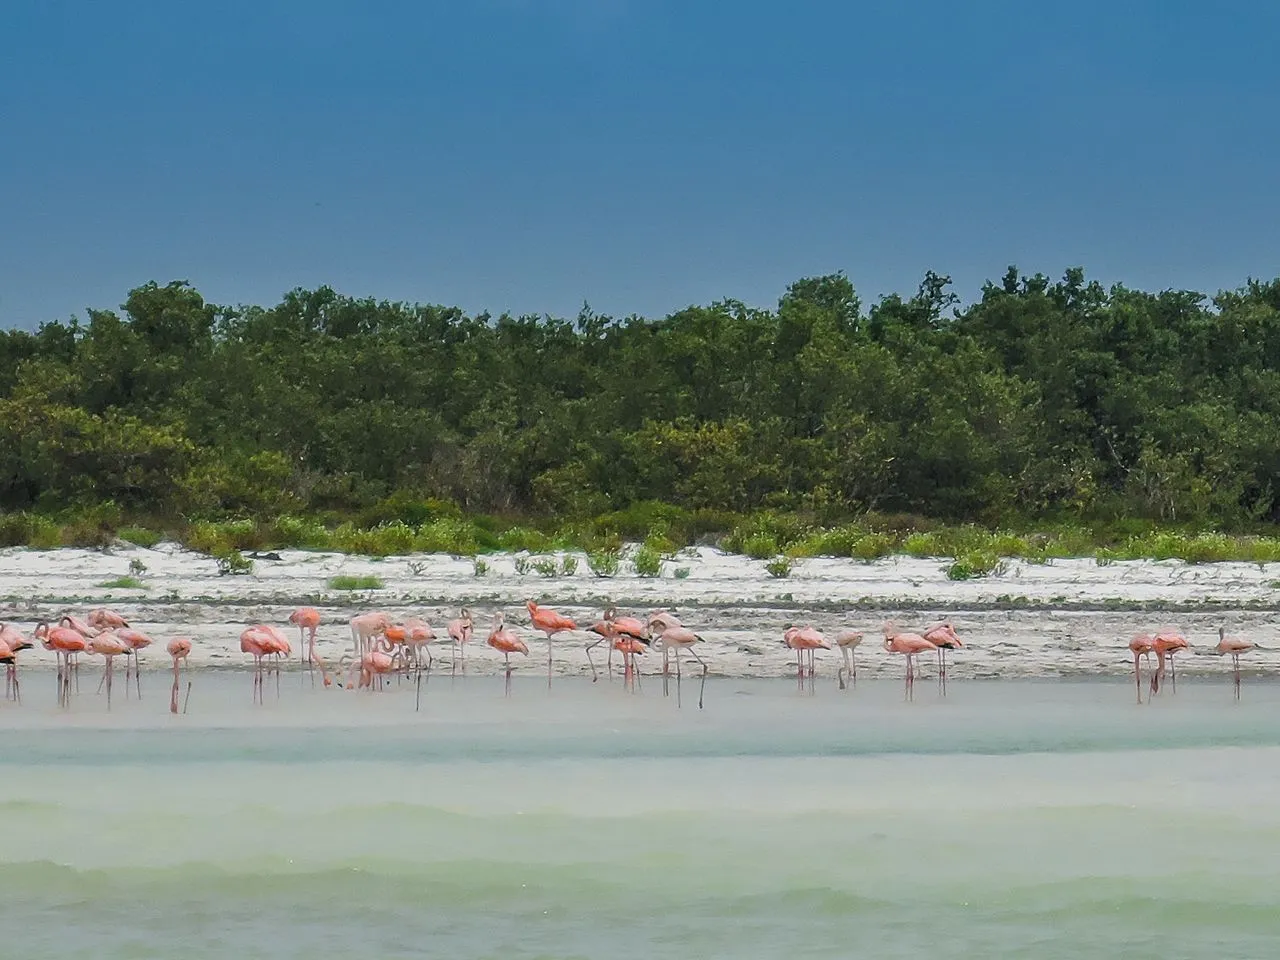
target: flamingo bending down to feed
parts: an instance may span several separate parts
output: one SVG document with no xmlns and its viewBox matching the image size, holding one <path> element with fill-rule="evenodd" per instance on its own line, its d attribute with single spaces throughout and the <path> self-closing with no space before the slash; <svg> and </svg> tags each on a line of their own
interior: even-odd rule
<svg viewBox="0 0 1280 960">
<path fill-rule="evenodd" d="M 446 632 L 454 648 L 453 653 L 453 659 L 456 666 L 460 658 L 463 671 L 465 674 L 466 645 L 471 641 L 474 631 L 474 620 L 468 608 L 461 608 L 459 617 L 449 621 L 446 627 Z"/>
<path fill-rule="evenodd" d="M 171 694 L 170 712 L 174 714 L 178 713 L 178 697 L 180 681 L 180 664 L 184 664 L 191 650 L 192 644 L 191 639 L 184 637 L 174 637 L 167 643 L 166 650 L 173 661 L 173 682 Z M 187 699 L 189 701 L 191 682 L 188 680 Z M 186 713 L 186 705 L 184 701 L 183 713 Z"/>
<path fill-rule="evenodd" d="M 140 669 L 138 657 L 139 652 L 152 644 L 152 639 L 145 634 L 126 626 L 113 629 L 116 636 L 129 648 L 126 657 L 126 698 L 128 694 L 128 682 L 130 665 L 128 657 L 132 654 L 132 665 L 135 687 L 139 700 L 141 699 L 140 686 Z"/>
<path fill-rule="evenodd" d="M 1148 635 L 1137 635 L 1128 643 L 1128 648 L 1133 655 L 1136 689 L 1137 687 L 1137 703 L 1142 704 L 1141 664 L 1139 659 L 1145 656 L 1149 658 L 1155 649 L 1152 637 Z"/>
<path fill-rule="evenodd" d="M 864 635 L 859 631 L 852 629 L 846 629 L 839 632 L 836 637 L 836 643 L 841 652 L 843 663 L 837 674 L 839 688 L 843 690 L 846 686 L 856 683 L 856 649 L 862 641 Z"/>
<path fill-rule="evenodd" d="M 103 681 L 105 685 L 107 700 L 107 707 L 110 711 L 113 673 L 113 661 L 116 656 L 128 656 L 130 651 L 131 647 L 111 631 L 106 630 L 89 639 L 87 643 L 87 653 L 103 656 L 105 663 Z"/>
<path fill-rule="evenodd" d="M 683 648 L 702 666 L 702 680 L 699 696 L 699 709 L 703 709 L 703 697 L 708 669 L 707 665 L 693 648 L 696 643 L 703 642 L 703 638 L 685 626 L 669 626 L 659 632 L 652 642 L 657 649 L 661 649 L 663 653 L 664 696 L 668 695 L 669 661 L 669 651 L 675 649 L 677 684 L 677 704 L 680 705 L 680 690 L 681 672 L 680 653 Z"/>
<path fill-rule="evenodd" d="M 802 682 L 806 675 L 812 679 L 816 674 L 815 653 L 817 649 L 830 649 L 830 644 L 821 633 L 811 626 L 800 627 L 792 626 L 785 631 L 783 642 L 789 648 L 797 652 L 798 681 Z M 806 674 L 806 660 L 808 665 Z"/>
<path fill-rule="evenodd" d="M 547 635 L 548 666 L 548 690 L 552 682 L 552 638 L 557 633 L 576 630 L 576 623 L 570 619 L 549 608 L 540 606 L 530 599 L 526 604 L 533 628 Z"/>
<path fill-rule="evenodd" d="M 1239 659 L 1240 655 L 1256 648 L 1256 644 L 1243 638 L 1233 637 L 1226 637 L 1224 629 L 1219 626 L 1219 641 L 1214 650 L 1220 655 L 1231 655 L 1233 667 L 1233 682 L 1235 699 L 1239 700 L 1241 693 L 1241 676 Z"/>
<path fill-rule="evenodd" d="M 938 681 L 945 695 L 947 671 L 946 651 L 962 648 L 963 644 L 950 621 L 942 621 L 931 626 L 924 632 L 923 637 L 937 648 L 939 670 Z"/>
<path fill-rule="evenodd" d="M 936 645 L 919 634 L 898 632 L 893 622 L 887 622 L 883 625 L 884 641 L 884 649 L 889 652 L 903 654 L 906 661 L 906 697 L 913 700 L 915 672 L 913 668 L 913 658 L 922 653 L 936 650 Z"/>
<path fill-rule="evenodd" d="M 262 691 L 263 685 L 263 662 L 264 658 L 276 652 L 276 647 L 272 637 L 260 626 L 253 626 L 243 631 L 240 636 L 240 643 L 241 651 L 252 655 L 254 659 L 253 699 L 255 703 L 263 703 Z"/>
<path fill-rule="evenodd" d="M 505 616 L 500 612 L 495 614 L 493 626 L 486 642 L 489 646 L 504 654 L 505 676 L 505 695 L 509 697 L 511 693 L 511 681 L 512 667 L 508 657 L 513 653 L 528 654 L 528 646 L 511 629 L 505 626 Z"/>
<path fill-rule="evenodd" d="M 1166 630 L 1156 634 L 1152 641 L 1157 660 L 1157 669 L 1152 679 L 1151 694 L 1159 692 L 1167 661 L 1170 671 L 1170 687 L 1172 692 L 1176 694 L 1176 667 L 1174 663 L 1174 655 L 1191 647 L 1184 636 L 1173 630 Z"/>
<path fill-rule="evenodd" d="M 310 607 L 301 607 L 291 613 L 288 620 L 299 628 L 300 662 L 303 658 L 303 646 L 305 641 L 307 654 L 305 658 L 309 671 L 314 672 L 316 635 L 322 618 L 318 610 Z"/>
</svg>

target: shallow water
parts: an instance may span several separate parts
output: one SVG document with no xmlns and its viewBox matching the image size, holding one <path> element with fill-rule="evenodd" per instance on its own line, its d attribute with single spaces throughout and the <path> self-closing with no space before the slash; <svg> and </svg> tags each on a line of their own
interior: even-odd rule
<svg viewBox="0 0 1280 960">
<path fill-rule="evenodd" d="M 696 683 L 683 682 L 680 708 L 653 678 L 636 697 L 611 684 L 558 679 L 550 695 L 536 672 L 517 674 L 509 701 L 498 677 L 432 678 L 416 713 L 411 685 L 374 695 L 319 689 L 290 673 L 253 708 L 248 674 L 197 671 L 188 715 L 169 716 L 167 685 L 144 676 L 144 701 L 116 699 L 109 715 L 87 681 L 68 712 L 54 707 L 53 678 L 35 674 L 24 685 L 24 706 L 0 703 L 0 899 L 5 905 L 0 955 L 26 957 L 734 957 L 1267 957 L 1280 934 L 1280 807 L 1280 687 L 1247 681 L 1239 704 L 1223 681 L 1196 679 L 1140 708 L 1124 682 L 953 682 L 944 700 L 930 682 L 905 704 L 901 683 L 873 680 L 843 694 L 828 679 L 810 696 L 786 681 L 710 680 L 699 712 Z"/>
</svg>

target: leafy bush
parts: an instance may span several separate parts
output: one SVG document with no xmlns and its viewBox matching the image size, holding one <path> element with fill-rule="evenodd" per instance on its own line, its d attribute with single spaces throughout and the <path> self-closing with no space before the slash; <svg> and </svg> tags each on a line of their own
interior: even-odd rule
<svg viewBox="0 0 1280 960">
<path fill-rule="evenodd" d="M 766 571 L 774 578 L 786 578 L 792 573 L 792 562 L 789 558 L 779 555 L 767 563 L 765 566 Z"/>
<path fill-rule="evenodd" d="M 663 563 L 661 554 L 648 546 L 642 546 L 636 552 L 632 560 L 633 566 L 638 576 L 649 578 L 660 576 Z"/>
<path fill-rule="evenodd" d="M 959 581 L 995 575 L 999 576 L 1004 570 L 1004 564 L 994 552 L 988 551 L 973 551 L 958 558 L 946 569 L 947 576 L 950 580 Z"/>
<path fill-rule="evenodd" d="M 229 550 L 216 558 L 217 566 L 219 575 L 247 575 L 252 574 L 254 567 L 254 560 L 245 557 L 237 550 Z"/>
<path fill-rule="evenodd" d="M 588 567 L 596 577 L 606 578 L 615 576 L 619 572 L 620 562 L 620 552 L 616 550 L 604 550 L 589 552 L 587 556 Z"/>
</svg>

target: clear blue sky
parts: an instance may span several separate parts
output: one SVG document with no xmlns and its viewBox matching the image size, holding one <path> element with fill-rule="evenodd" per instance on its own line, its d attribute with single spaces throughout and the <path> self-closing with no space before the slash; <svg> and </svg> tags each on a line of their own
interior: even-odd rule
<svg viewBox="0 0 1280 960">
<path fill-rule="evenodd" d="M 1279 3 L 1171 0 L 1044 2 L 744 0 L 204 0 L 5 0 L 0 40 L 0 325 L 27 325 L 121 302 L 128 288 L 149 280 L 188 279 L 216 303 L 274 303 L 289 288 L 327 283 L 348 294 L 572 316 L 584 299 L 601 312 L 658 314 L 726 296 L 770 306 L 793 278 L 845 269 L 867 302 L 884 292 L 914 290 L 925 268 L 952 274 L 966 301 L 1010 262 L 1055 275 L 1077 263 L 1105 282 L 1212 290 L 1280 272 Z"/>
</svg>

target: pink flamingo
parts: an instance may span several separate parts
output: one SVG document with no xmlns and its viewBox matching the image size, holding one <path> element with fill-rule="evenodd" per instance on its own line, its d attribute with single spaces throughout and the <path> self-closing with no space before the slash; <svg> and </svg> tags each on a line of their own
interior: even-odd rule
<svg viewBox="0 0 1280 960">
<path fill-rule="evenodd" d="M 913 658 L 921 653 L 936 650 L 936 646 L 919 634 L 898 632 L 893 622 L 886 622 L 883 626 L 885 651 L 904 655 L 906 663 L 906 697 L 913 700 L 915 675 L 913 669 Z"/>
<path fill-rule="evenodd" d="M 171 694 L 170 712 L 174 714 L 178 713 L 178 698 L 180 679 L 180 664 L 184 664 L 191 651 L 192 643 L 188 637 L 174 637 L 167 643 L 166 650 L 173 661 L 173 684 Z M 189 680 L 187 690 L 187 700 L 189 700 L 191 684 Z M 187 711 L 184 703 L 183 714 Z"/>
<path fill-rule="evenodd" d="M 402 642 L 412 661 L 420 670 L 422 655 L 425 650 L 427 660 L 427 670 L 431 668 L 432 658 L 429 647 L 436 639 L 434 632 L 429 624 L 421 618 L 408 618 L 403 622 L 404 637 Z"/>
<path fill-rule="evenodd" d="M 87 652 L 104 657 L 105 664 L 103 681 L 105 685 L 107 700 L 107 707 L 110 711 L 113 670 L 113 661 L 116 656 L 128 656 L 130 647 L 110 630 L 106 630 L 87 640 Z"/>
<path fill-rule="evenodd" d="M 1219 627 L 1219 641 L 1214 650 L 1220 655 L 1230 655 L 1232 659 L 1234 688 L 1235 699 L 1239 700 L 1241 693 L 1241 678 L 1239 656 L 1258 647 L 1255 643 L 1238 637 L 1226 637 L 1223 627 Z"/>
<path fill-rule="evenodd" d="M 539 606 L 536 602 L 529 600 L 526 604 L 533 628 L 546 634 L 547 638 L 548 662 L 548 690 L 552 687 L 552 638 L 556 633 L 577 630 L 576 623 L 570 619 L 549 608 Z"/>
<path fill-rule="evenodd" d="M 253 694 L 255 703 L 263 703 L 262 689 L 263 685 L 263 658 L 275 652 L 275 647 L 272 637 L 258 626 L 246 628 L 240 635 L 240 643 L 241 651 L 252 655 L 254 659 L 254 673 Z"/>
<path fill-rule="evenodd" d="M 316 635 L 322 618 L 318 610 L 310 607 L 301 607 L 291 613 L 288 620 L 299 628 L 300 658 L 302 661 L 304 640 L 307 652 L 306 659 L 309 671 L 314 674 L 315 648 Z"/>
<path fill-rule="evenodd" d="M 446 628 L 446 632 L 454 647 L 453 656 L 456 663 L 461 656 L 461 668 L 465 674 L 466 652 L 466 645 L 471 641 L 474 631 L 474 623 L 472 615 L 468 609 L 464 607 L 460 611 L 459 617 L 449 621 Z"/>
<path fill-rule="evenodd" d="M 593 683 L 598 681 L 598 673 L 591 655 L 591 650 L 602 642 L 608 642 L 610 650 L 612 650 L 614 640 L 620 636 L 613 622 L 606 617 L 586 628 L 586 631 L 596 634 L 598 638 L 585 646 L 585 652 L 592 671 Z"/>
<path fill-rule="evenodd" d="M 1137 690 L 1137 703 L 1142 704 L 1141 666 L 1140 659 L 1144 657 L 1149 657 L 1155 649 L 1151 635 L 1137 635 L 1128 643 L 1128 648 L 1133 655 L 1135 682 Z"/>
<path fill-rule="evenodd" d="M 800 627 L 791 625 L 784 633 L 783 643 L 797 653 L 798 669 L 797 680 L 802 684 L 806 675 L 812 679 L 816 674 L 815 653 L 817 649 L 830 649 L 830 644 L 821 633 L 811 626 Z M 806 670 L 806 660 L 808 665 Z"/>
<path fill-rule="evenodd" d="M 1157 669 L 1152 679 L 1151 694 L 1157 693 L 1164 676 L 1165 665 L 1167 660 L 1170 670 L 1170 685 L 1172 692 L 1176 694 L 1176 668 L 1174 664 L 1174 655 L 1181 651 L 1188 650 L 1190 646 L 1185 637 L 1173 630 L 1164 630 L 1157 634 L 1152 640 L 1157 659 Z"/>
<path fill-rule="evenodd" d="M 511 683 L 512 667 L 508 657 L 513 653 L 528 654 L 528 648 L 524 641 L 509 628 L 505 627 L 505 616 L 500 612 L 495 614 L 493 626 L 487 640 L 487 645 L 504 654 L 505 676 L 505 695 L 509 697 L 511 693 Z"/>
<path fill-rule="evenodd" d="M 128 627 L 115 629 L 115 635 L 129 647 L 129 654 L 132 654 L 134 682 L 139 701 L 141 699 L 140 686 L 140 671 L 139 652 L 152 644 L 152 639 L 143 633 Z M 128 694 L 129 660 L 126 656 L 126 699 Z"/>
<path fill-rule="evenodd" d="M 121 614 L 106 608 L 99 608 L 90 612 L 88 616 L 88 625 L 96 631 L 111 630 L 129 626 L 129 624 Z"/>
<path fill-rule="evenodd" d="M 623 638 L 628 638 L 646 646 L 649 642 L 649 632 L 646 624 L 636 617 L 624 616 L 619 616 L 615 608 L 611 606 L 604 612 L 605 619 L 612 623 L 618 637 Z M 611 678 L 612 674 L 611 662 L 613 649 L 621 649 L 616 639 L 610 646 L 607 665 L 607 669 Z M 636 668 L 633 653 L 631 663 L 632 670 Z M 624 671 L 626 661 L 624 653 Z"/>
<path fill-rule="evenodd" d="M 837 675 L 840 690 L 846 689 L 846 676 L 850 685 L 856 683 L 856 648 L 862 642 L 863 634 L 859 631 L 852 629 L 840 630 L 836 637 L 836 643 L 840 650 L 842 656 L 843 664 Z"/>
<path fill-rule="evenodd" d="M 946 653 L 948 649 L 958 649 L 964 646 L 950 621 L 943 621 L 930 626 L 922 636 L 937 648 L 938 654 L 939 675 L 938 676 L 939 684 L 944 695 L 946 691 L 947 668 Z"/>
<path fill-rule="evenodd" d="M 699 697 L 699 709 L 703 709 L 703 698 L 708 667 L 693 648 L 696 643 L 703 642 L 704 639 L 685 626 L 669 626 L 660 631 L 653 640 L 654 647 L 662 650 L 664 658 L 663 666 L 664 696 L 668 695 L 669 661 L 669 652 L 674 648 L 675 654 L 677 681 L 677 701 L 680 706 L 681 674 L 680 652 L 685 649 L 702 667 L 702 680 Z"/>
<path fill-rule="evenodd" d="M 0 663 L 6 664 L 6 699 L 12 699 L 19 703 L 21 702 L 17 654 L 23 650 L 30 648 L 34 645 L 10 624 L 0 624 Z"/>
<path fill-rule="evenodd" d="M 372 638 L 383 633 L 392 624 L 388 614 L 381 612 L 373 612 L 353 617 L 350 622 L 353 641 L 353 658 L 356 663 L 361 662 L 364 653 L 370 650 Z"/>
<path fill-rule="evenodd" d="M 87 640 L 81 633 L 69 627 L 61 626 L 51 627 L 47 621 L 41 621 L 36 626 L 32 636 L 40 640 L 45 649 L 55 651 L 58 663 L 58 703 L 63 706 L 69 705 L 71 681 L 72 657 L 87 650 Z"/>
<path fill-rule="evenodd" d="M 97 635 L 100 631 L 71 614 L 65 614 L 59 621 L 60 626 L 74 630 L 87 640 Z M 79 691 L 78 672 L 79 662 L 79 652 L 71 652 L 66 657 L 67 670 L 74 676 L 77 694 Z"/>
</svg>

